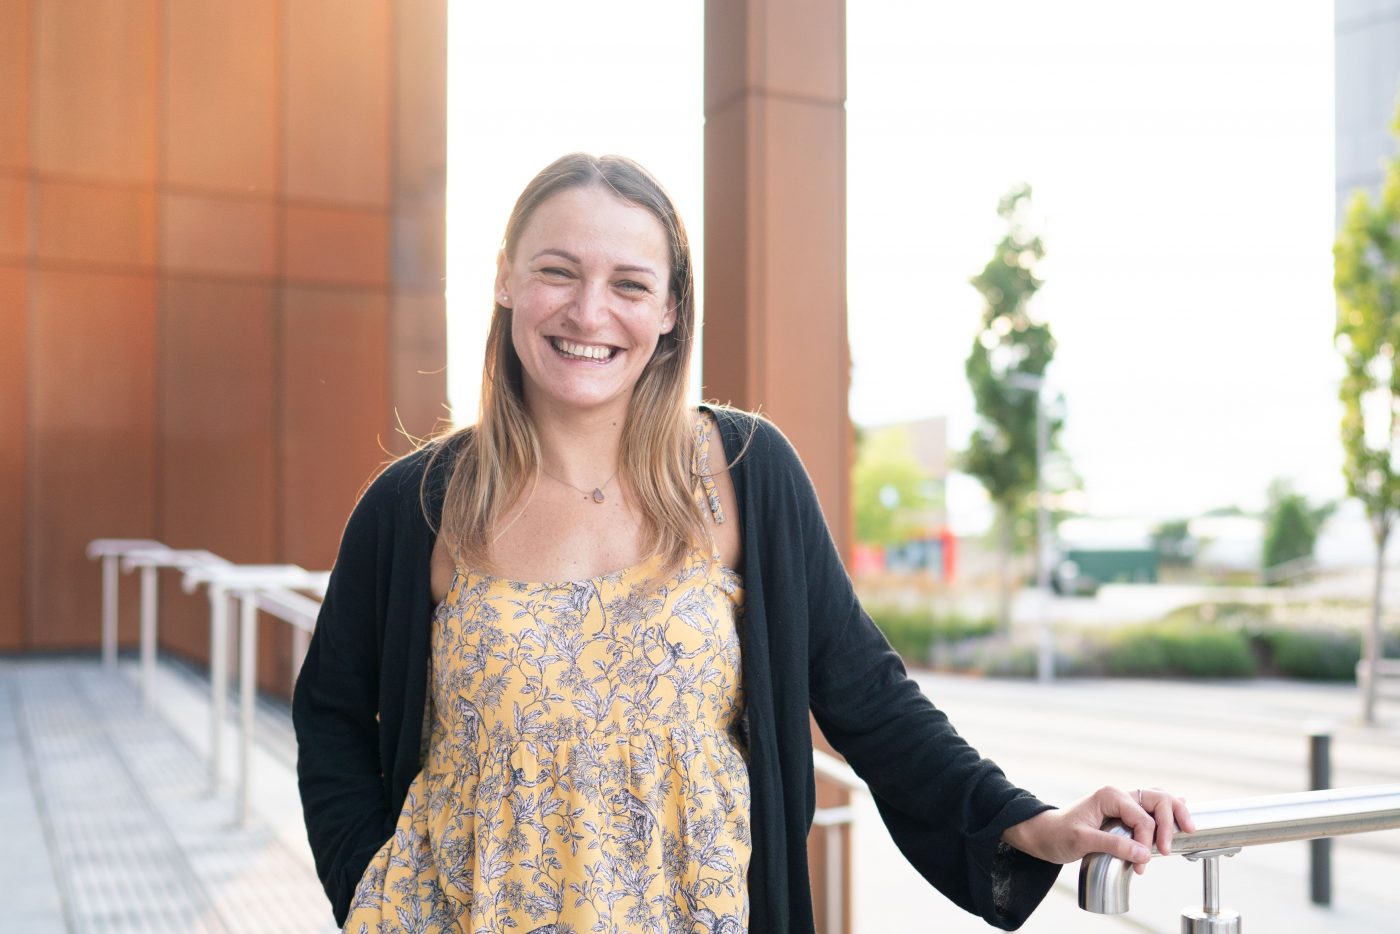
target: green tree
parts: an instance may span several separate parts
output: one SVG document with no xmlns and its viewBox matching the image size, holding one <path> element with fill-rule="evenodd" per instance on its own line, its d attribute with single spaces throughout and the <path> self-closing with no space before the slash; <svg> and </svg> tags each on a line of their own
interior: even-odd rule
<svg viewBox="0 0 1400 934">
<path fill-rule="evenodd" d="M 852 478 L 854 508 L 857 540 L 866 544 L 886 546 L 906 541 L 924 526 L 929 512 L 941 504 L 932 475 L 916 461 L 907 430 L 900 428 L 861 432 Z"/>
<path fill-rule="evenodd" d="M 1162 565 L 1176 567 L 1190 567 L 1198 544 L 1189 532 L 1189 520 L 1183 518 L 1164 521 L 1158 524 L 1152 532 L 1152 539 Z"/>
<path fill-rule="evenodd" d="M 999 622 L 1004 630 L 1009 628 L 1010 587 L 1009 560 L 1017 517 L 1036 488 L 1037 454 L 1037 393 L 1023 383 L 1042 379 L 1057 347 L 1048 325 L 1031 319 L 1027 305 L 1043 283 L 1034 270 L 1045 255 L 1043 243 L 1031 226 L 1031 188 L 1022 184 L 1011 189 L 1001 200 L 997 211 L 1007 227 L 983 270 L 970 281 L 985 299 L 981 327 L 965 365 L 979 419 L 962 460 L 962 469 L 982 482 L 996 510 L 1000 562 Z M 1053 415 L 1048 424 L 1051 450 L 1063 420 Z M 1013 375 L 1021 375 L 1023 385 L 1017 386 Z"/>
<path fill-rule="evenodd" d="M 1304 496 L 1296 492 L 1284 481 L 1277 480 L 1270 484 L 1262 553 L 1262 567 L 1266 573 L 1284 563 L 1312 557 L 1319 529 L 1335 508 L 1331 503 L 1313 507 Z"/>
<path fill-rule="evenodd" d="M 1376 549 L 1371 613 L 1364 644 L 1364 658 L 1372 673 L 1363 697 L 1363 716 L 1367 723 L 1374 723 L 1375 689 L 1374 665 L 1380 654 L 1380 622 L 1385 548 L 1400 506 L 1400 482 L 1396 459 L 1397 415 L 1400 410 L 1400 368 L 1394 364 L 1400 348 L 1400 156 L 1388 160 L 1381 195 L 1376 204 L 1361 190 L 1352 197 L 1334 247 L 1334 283 L 1338 307 L 1336 343 L 1346 365 L 1339 395 L 1343 405 L 1341 436 L 1346 455 L 1344 470 L 1349 495 L 1362 501 L 1371 524 Z M 1400 138 L 1400 114 L 1392 124 L 1392 132 Z"/>
</svg>

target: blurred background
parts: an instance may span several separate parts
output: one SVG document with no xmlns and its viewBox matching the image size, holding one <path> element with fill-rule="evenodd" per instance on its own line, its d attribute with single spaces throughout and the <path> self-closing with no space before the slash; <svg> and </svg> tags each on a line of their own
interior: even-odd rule
<svg viewBox="0 0 1400 934">
<path fill-rule="evenodd" d="M 329 569 L 344 520 L 365 482 L 432 432 L 475 420 L 496 253 L 513 199 L 540 167 L 572 150 L 628 154 L 671 189 L 696 249 L 702 321 L 693 397 L 761 410 L 798 446 L 874 619 L 929 689 L 956 707 L 961 698 L 986 747 L 1058 795 L 1122 774 L 1132 784 L 1200 778 L 1182 767 L 1221 708 L 1250 711 L 1221 749 L 1322 714 L 1347 725 L 1355 783 L 1394 780 L 1400 726 L 1379 674 L 1361 690 L 1357 663 L 1400 653 L 1400 592 L 1387 574 L 1400 477 L 1393 472 L 1400 176 L 1392 127 L 1400 87 L 1400 1 L 926 4 L 908 0 L 614 0 L 476 5 L 465 0 L 0 0 L 0 679 L 13 766 L 0 782 L 51 856 L 26 886 L 37 930 L 116 930 L 126 882 L 110 906 L 83 895 L 66 870 L 82 850 L 52 818 L 63 798 L 41 791 L 65 772 L 42 741 L 61 724 L 38 718 L 61 697 L 90 704 L 73 723 L 138 682 L 138 650 L 147 649 L 177 707 L 223 676 L 211 670 L 210 600 L 182 589 L 179 560 L 153 557 L 163 571 L 143 596 L 130 576 L 106 591 L 97 539 L 208 553 L 236 565 Z M 899 864 L 866 799 L 823 782 L 824 805 L 867 801 L 855 825 L 813 838 L 817 912 L 823 931 L 894 929 Z M 284 707 L 306 632 L 265 606 L 251 616 L 256 641 L 241 668 L 229 655 L 222 672 L 253 679 L 270 749 L 263 819 L 306 883 Z M 1061 749 L 1096 745 L 1080 693 L 1184 721 L 1132 749 L 1051 763 L 1004 729 L 1025 706 L 1055 712 Z M 1269 746 L 1256 781 L 1198 781 L 1194 798 L 1302 788 L 1301 742 Z M 234 929 L 221 888 L 193 885 L 189 913 L 172 910 L 170 929 Z M 1384 884 L 1358 886 L 1358 916 L 1305 915 L 1318 929 L 1363 929 L 1395 905 Z M 1382 879 L 1400 854 L 1384 834 L 1358 859 L 1358 877 Z M 111 619 L 115 667 L 98 669 L 104 599 Z M 1294 877 L 1288 860 L 1252 878 L 1262 892 Z M 209 756 L 203 728 L 174 717 L 170 728 Z M 1040 930 L 1073 926 L 1072 904 L 1049 908 Z M 1139 928 L 1175 930 L 1173 911 L 1136 916 Z"/>
</svg>

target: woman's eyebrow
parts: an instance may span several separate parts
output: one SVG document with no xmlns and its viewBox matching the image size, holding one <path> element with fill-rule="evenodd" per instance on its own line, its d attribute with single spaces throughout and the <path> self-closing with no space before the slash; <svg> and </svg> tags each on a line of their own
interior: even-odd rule
<svg viewBox="0 0 1400 934">
<path fill-rule="evenodd" d="M 547 255 L 554 255 L 576 264 L 581 264 L 581 260 L 577 256 L 562 249 L 556 248 L 545 248 L 532 256 L 531 261 L 535 260 Z"/>
<path fill-rule="evenodd" d="M 531 257 L 531 262 L 544 256 L 551 255 L 556 256 L 578 265 L 583 264 L 579 257 L 563 249 L 550 247 L 539 251 Z M 622 264 L 614 267 L 614 272 L 644 273 L 657 279 L 657 273 L 650 267 L 627 264 Z"/>
</svg>

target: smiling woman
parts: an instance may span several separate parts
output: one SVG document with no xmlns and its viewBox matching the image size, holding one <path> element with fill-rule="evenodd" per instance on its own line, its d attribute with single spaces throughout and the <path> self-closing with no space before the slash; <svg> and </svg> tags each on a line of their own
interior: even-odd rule
<svg viewBox="0 0 1400 934">
<path fill-rule="evenodd" d="M 294 697 L 300 785 L 311 848 L 337 920 L 354 934 L 390 931 L 812 932 L 805 843 L 814 806 L 810 716 L 871 787 L 893 836 L 916 868 L 955 902 L 1000 927 L 1017 927 L 1046 893 L 1061 864 L 1098 849 L 1145 865 L 1150 841 L 1167 850 L 1174 821 L 1191 828 L 1186 810 L 1166 792 L 1105 789 L 1060 812 L 1015 786 L 964 742 L 915 685 L 855 597 L 798 456 L 774 426 L 742 411 L 685 404 L 695 307 L 687 233 L 663 188 L 634 161 L 570 154 L 536 175 L 515 204 L 500 253 L 479 423 L 438 439 L 386 469 L 352 513 Z M 1097 830 L 1112 815 L 1134 830 L 1130 839 Z"/>
</svg>

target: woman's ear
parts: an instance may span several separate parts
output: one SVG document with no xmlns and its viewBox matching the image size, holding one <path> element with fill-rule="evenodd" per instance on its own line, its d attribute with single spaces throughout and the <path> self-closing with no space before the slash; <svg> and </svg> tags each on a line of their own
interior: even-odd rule
<svg viewBox="0 0 1400 934">
<path fill-rule="evenodd" d="M 676 304 L 674 298 L 668 300 L 662 320 L 660 334 L 669 334 L 673 329 L 676 322 Z"/>
<path fill-rule="evenodd" d="M 511 299 L 508 284 L 510 269 L 510 263 L 503 248 L 497 255 L 497 272 L 495 284 L 495 302 L 507 308 L 511 307 Z"/>
</svg>

